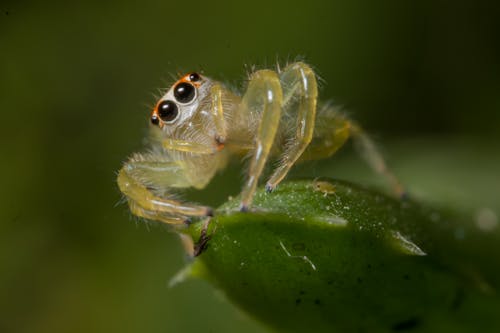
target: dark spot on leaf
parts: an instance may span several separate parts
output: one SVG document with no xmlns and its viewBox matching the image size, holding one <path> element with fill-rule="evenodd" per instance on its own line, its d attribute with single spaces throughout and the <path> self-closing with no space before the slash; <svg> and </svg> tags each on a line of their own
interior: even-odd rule
<svg viewBox="0 0 500 333">
<path fill-rule="evenodd" d="M 392 330 L 398 332 L 404 331 L 408 331 L 414 329 L 420 325 L 420 321 L 419 318 L 413 317 L 406 320 L 397 323 L 392 326 Z"/>
<path fill-rule="evenodd" d="M 301 295 L 304 295 L 305 293 L 306 292 L 302 290 L 298 293 Z"/>
<path fill-rule="evenodd" d="M 298 305 L 301 303 L 301 299 L 299 298 L 298 297 L 295 301 L 295 304 Z"/>
<path fill-rule="evenodd" d="M 333 284 L 333 280 L 329 280 L 327 283 L 328 285 L 332 285 Z"/>
<path fill-rule="evenodd" d="M 370 265 L 369 263 L 367 266 L 368 269 L 371 269 L 372 267 L 371 263 Z"/>
<path fill-rule="evenodd" d="M 362 283 L 362 280 L 359 276 L 357 279 L 357 283 L 360 284 Z"/>
<path fill-rule="evenodd" d="M 406 280 L 410 280 L 410 278 L 409 274 L 406 274 L 402 277 Z"/>
<path fill-rule="evenodd" d="M 315 299 L 314 304 L 319 305 L 321 305 L 321 303 L 320 299 Z"/>
</svg>

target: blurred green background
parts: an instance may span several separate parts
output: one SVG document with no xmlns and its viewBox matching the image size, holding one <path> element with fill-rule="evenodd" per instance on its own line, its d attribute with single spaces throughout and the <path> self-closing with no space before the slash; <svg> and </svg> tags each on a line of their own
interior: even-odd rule
<svg viewBox="0 0 500 333">
<path fill-rule="evenodd" d="M 332 99 L 343 106 L 381 142 L 391 166 L 415 195 L 430 201 L 458 206 L 472 213 L 485 208 L 500 213 L 499 139 L 500 111 L 500 6 L 491 1 L 289 1 L 277 2 L 256 0 L 248 2 L 188 1 L 88 1 L 84 2 L 46 1 L 2 1 L 0 7 L 0 110 L 1 114 L 0 213 L 0 332 L 265 332 L 262 327 L 230 305 L 204 281 L 189 281 L 174 288 L 167 288 L 168 280 L 184 265 L 184 255 L 176 236 L 163 227 L 135 221 L 121 203 L 114 175 L 128 155 L 141 148 L 148 126 L 148 118 L 157 88 L 166 88 L 178 71 L 200 70 L 212 77 L 240 85 L 245 79 L 245 65 L 273 66 L 277 60 L 285 61 L 300 56 L 313 65 L 324 80 L 321 92 L 324 100 Z M 328 176 L 375 184 L 380 182 L 348 147 L 329 162 L 298 168 L 295 175 Z M 222 203 L 229 194 L 237 195 L 242 174 L 238 165 L 218 177 L 206 191 L 188 193 L 188 197 L 214 206 Z"/>
</svg>

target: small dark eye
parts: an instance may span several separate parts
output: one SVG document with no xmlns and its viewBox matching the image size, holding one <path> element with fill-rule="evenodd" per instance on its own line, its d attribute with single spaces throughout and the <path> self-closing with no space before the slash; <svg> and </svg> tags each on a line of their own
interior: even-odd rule
<svg viewBox="0 0 500 333">
<path fill-rule="evenodd" d="M 181 103 L 187 103 L 191 101 L 192 101 L 195 96 L 195 88 L 192 84 L 184 82 L 180 82 L 174 89 L 174 95 L 177 101 Z"/>
<path fill-rule="evenodd" d="M 189 80 L 192 82 L 196 82 L 200 80 L 201 78 L 199 74 L 197 73 L 191 73 L 189 76 Z"/>
<path fill-rule="evenodd" d="M 153 125 L 157 125 L 159 124 L 159 120 L 156 114 L 153 114 L 151 117 L 151 122 Z"/>
<path fill-rule="evenodd" d="M 178 114 L 178 110 L 177 105 L 172 101 L 169 100 L 161 102 L 158 106 L 158 113 L 161 119 L 165 122 L 170 122 L 176 119 L 176 118 Z"/>
</svg>

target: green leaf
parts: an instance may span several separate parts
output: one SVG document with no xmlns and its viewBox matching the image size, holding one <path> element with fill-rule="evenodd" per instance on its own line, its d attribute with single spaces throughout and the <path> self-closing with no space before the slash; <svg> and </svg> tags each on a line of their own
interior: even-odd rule
<svg viewBox="0 0 500 333">
<path fill-rule="evenodd" d="M 500 331 L 500 300 L 497 293 L 500 281 L 500 272 L 497 261 L 500 256 L 500 235 L 497 228 L 482 228 L 466 216 L 428 207 L 409 200 L 399 201 L 377 192 L 339 181 L 304 181 L 285 182 L 271 194 L 260 189 L 254 198 L 253 211 L 248 213 L 238 213 L 238 197 L 219 207 L 207 230 L 211 238 L 206 249 L 193 263 L 191 274 L 208 280 L 225 293 L 230 300 L 251 315 L 279 332 L 366 332 L 411 331 L 439 332 Z M 198 240 L 201 231 L 202 223 L 196 223 L 185 231 Z"/>
</svg>

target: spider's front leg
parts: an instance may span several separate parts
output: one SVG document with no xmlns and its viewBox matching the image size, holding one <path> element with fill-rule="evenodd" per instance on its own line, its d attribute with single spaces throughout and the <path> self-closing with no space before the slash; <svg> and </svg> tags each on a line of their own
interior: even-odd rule
<svg viewBox="0 0 500 333">
<path fill-rule="evenodd" d="M 182 202 L 168 198 L 166 192 L 169 188 L 176 187 L 188 187 L 192 185 L 187 178 L 181 164 L 174 161 L 163 161 L 155 155 L 143 155 L 137 154 L 132 157 L 122 168 L 119 173 L 117 181 L 121 191 L 127 198 L 132 213 L 137 216 L 170 224 L 181 224 L 189 221 L 189 217 L 196 217 L 211 216 L 213 213 L 211 208 Z M 164 192 L 160 196 L 158 192 Z"/>
<path fill-rule="evenodd" d="M 279 124 L 283 99 L 283 95 L 279 78 L 276 72 L 268 70 L 261 70 L 252 74 L 247 90 L 241 101 L 239 112 L 250 114 L 255 110 L 259 110 L 261 116 L 255 139 L 255 149 L 250 163 L 248 179 L 243 188 L 241 196 L 241 204 L 240 209 L 245 212 L 251 203 L 257 184 L 267 160 L 276 135 Z"/>
</svg>

